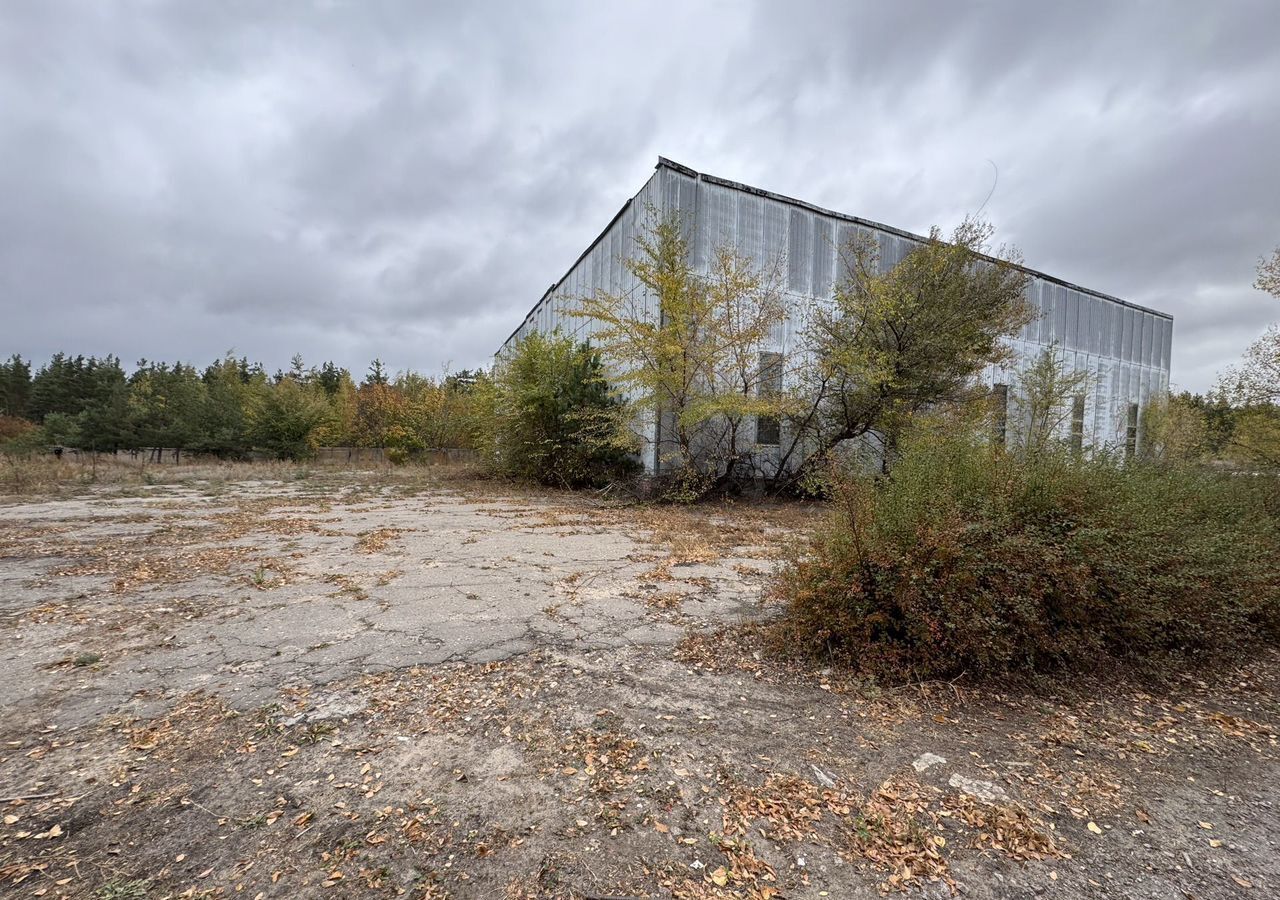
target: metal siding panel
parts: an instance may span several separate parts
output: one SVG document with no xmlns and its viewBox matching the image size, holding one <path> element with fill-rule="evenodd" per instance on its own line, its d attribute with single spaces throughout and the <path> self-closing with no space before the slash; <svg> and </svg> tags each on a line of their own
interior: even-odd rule
<svg viewBox="0 0 1280 900">
<path fill-rule="evenodd" d="M 806 211 L 794 208 L 790 213 L 788 240 L 788 286 L 790 290 L 800 293 L 809 293 L 812 273 L 813 235 L 811 223 L 812 215 Z"/>
<path fill-rule="evenodd" d="M 1064 291 L 1065 297 L 1065 338 L 1063 342 L 1064 347 L 1075 349 L 1080 346 L 1080 330 L 1081 298 L 1077 292 L 1068 289 Z"/>
<path fill-rule="evenodd" d="M 1097 332 L 1097 353 L 1101 355 L 1110 355 L 1112 346 L 1113 316 L 1111 307 L 1115 305 L 1105 300 L 1098 300 L 1096 311 L 1099 321 Z"/>
<path fill-rule="evenodd" d="M 1119 360 L 1126 361 L 1130 358 L 1130 349 L 1132 345 L 1134 321 L 1133 310 L 1126 307 L 1121 307 L 1121 317 L 1122 327 L 1120 344 L 1115 355 Z"/>
<path fill-rule="evenodd" d="M 1027 340 L 1037 343 L 1041 343 L 1044 326 L 1044 312 L 1042 292 L 1043 283 L 1034 279 L 1029 282 L 1027 290 L 1027 298 L 1033 309 L 1034 317 L 1027 327 Z"/>
<path fill-rule="evenodd" d="M 1088 334 L 1087 348 L 1090 353 L 1096 355 L 1102 351 L 1102 337 L 1103 301 L 1098 298 L 1086 297 L 1088 312 Z"/>
<path fill-rule="evenodd" d="M 1080 348 L 1082 339 L 1081 324 L 1082 309 L 1081 299 L 1079 293 L 1068 288 L 1064 292 L 1066 307 L 1066 326 L 1067 336 L 1063 343 L 1063 347 L 1075 350 Z"/>
<path fill-rule="evenodd" d="M 751 194 L 739 193 L 737 198 L 736 243 L 740 251 L 758 267 L 763 265 L 763 199 Z"/>
<path fill-rule="evenodd" d="M 767 201 L 764 206 L 763 243 L 764 264 L 767 269 L 782 264 L 787 255 L 788 209 L 782 204 L 775 201 Z"/>
<path fill-rule="evenodd" d="M 1046 283 L 1041 284 L 1041 293 L 1043 316 L 1041 331 L 1041 344 L 1049 345 L 1060 339 L 1058 299 L 1053 285 Z"/>
<path fill-rule="evenodd" d="M 737 215 L 735 199 L 731 190 L 717 185 L 710 185 L 703 183 L 704 192 L 701 198 L 700 209 L 705 205 L 707 213 L 705 217 L 706 233 L 699 236 L 704 243 L 703 263 L 699 267 L 705 269 L 709 265 L 716 248 L 722 244 L 735 245 L 736 221 Z"/>
<path fill-rule="evenodd" d="M 813 220 L 812 260 L 813 260 L 811 287 L 814 296 L 825 299 L 832 296 L 834 279 L 836 252 L 834 223 L 826 217 L 815 214 Z"/>
<path fill-rule="evenodd" d="M 1034 317 L 1024 325 L 1018 335 L 1018 339 L 1022 341 L 1029 341 L 1034 340 L 1033 334 L 1037 327 L 1036 319 Z M 1029 285 L 1025 296 L 1028 302 L 1031 303 L 1031 291 Z"/>
<path fill-rule="evenodd" d="M 851 249 L 860 238 L 857 226 L 841 222 L 836 226 L 836 246 L 838 253 L 836 261 L 835 279 L 837 284 L 845 284 L 852 274 L 849 270 L 852 259 L 851 254 Z"/>
<path fill-rule="evenodd" d="M 710 188 L 705 182 L 699 181 L 696 186 L 697 200 L 695 207 L 695 231 L 690 250 L 694 270 L 705 270 L 709 261 L 712 243 L 711 236 L 713 226 L 710 217 L 712 215 L 710 193 Z"/>
</svg>

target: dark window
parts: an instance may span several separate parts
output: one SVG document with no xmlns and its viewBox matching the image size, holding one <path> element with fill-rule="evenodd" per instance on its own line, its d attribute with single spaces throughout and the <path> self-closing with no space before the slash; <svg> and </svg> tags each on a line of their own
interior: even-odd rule
<svg viewBox="0 0 1280 900">
<path fill-rule="evenodd" d="M 1085 395 L 1076 395 L 1073 399 L 1071 431 L 1071 446 L 1074 451 L 1081 452 L 1083 445 L 1085 413 Z"/>
<path fill-rule="evenodd" d="M 762 352 L 759 357 L 758 397 L 776 397 L 782 393 L 782 357 L 780 353 L 772 352 Z M 781 444 L 780 421 L 776 416 L 758 416 L 756 424 L 756 444 L 768 446 L 777 446 Z"/>
<path fill-rule="evenodd" d="M 1006 445 L 1007 435 L 1008 397 L 1008 385 L 1001 383 L 995 383 L 992 388 L 991 396 L 993 432 L 992 436 L 995 443 L 1002 446 Z"/>
<path fill-rule="evenodd" d="M 1126 457 L 1131 458 L 1136 455 L 1138 438 L 1139 407 L 1137 403 L 1130 403 L 1128 409 L 1128 418 L 1126 436 Z"/>
</svg>

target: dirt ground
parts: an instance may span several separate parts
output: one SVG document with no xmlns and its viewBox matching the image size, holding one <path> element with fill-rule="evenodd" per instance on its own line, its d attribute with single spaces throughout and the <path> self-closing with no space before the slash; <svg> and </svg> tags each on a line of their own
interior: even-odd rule
<svg viewBox="0 0 1280 900">
<path fill-rule="evenodd" d="M 858 898 L 899 891 L 922 896 L 1215 898 L 1280 896 L 1279 656 L 1269 654 L 1229 673 L 1188 675 L 1158 686 L 1112 677 L 1008 694 L 962 682 L 890 688 L 776 661 L 756 624 L 776 612 L 760 598 L 780 554 L 822 513 L 816 507 L 745 505 L 663 510 L 415 471 L 353 472 L 240 467 L 171 474 L 150 483 L 91 484 L 0 504 L 0 896 L 53 898 L 286 897 L 536 898 Z"/>
</svg>

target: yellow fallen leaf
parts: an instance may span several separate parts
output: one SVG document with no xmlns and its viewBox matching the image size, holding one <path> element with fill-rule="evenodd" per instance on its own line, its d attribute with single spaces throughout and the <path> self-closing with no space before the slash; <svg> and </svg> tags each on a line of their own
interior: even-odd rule
<svg viewBox="0 0 1280 900">
<path fill-rule="evenodd" d="M 1213 826 L 1211 822 L 1201 821 L 1198 824 L 1200 828 L 1207 830 L 1212 830 Z"/>
<path fill-rule="evenodd" d="M 1232 880 L 1238 885 L 1243 888 L 1250 888 L 1254 885 L 1249 880 L 1233 875 Z"/>
<path fill-rule="evenodd" d="M 1218 839 L 1211 839 L 1208 844 L 1213 848 L 1217 848 L 1221 847 L 1223 842 Z"/>
<path fill-rule="evenodd" d="M 1088 829 L 1088 830 L 1096 834 L 1100 835 L 1104 832 L 1095 822 L 1091 821 L 1086 824 Z"/>
<path fill-rule="evenodd" d="M 944 837 L 939 835 L 933 838 L 934 843 L 940 848 L 945 847 L 946 841 Z"/>
<path fill-rule="evenodd" d="M 19 821 L 19 817 L 17 815 L 9 814 L 4 816 L 3 821 L 5 825 L 10 825 L 14 824 Z"/>
<path fill-rule="evenodd" d="M 713 883 L 720 887 L 726 886 L 728 881 L 728 874 L 725 868 L 722 866 L 712 872 L 710 876 Z"/>
</svg>

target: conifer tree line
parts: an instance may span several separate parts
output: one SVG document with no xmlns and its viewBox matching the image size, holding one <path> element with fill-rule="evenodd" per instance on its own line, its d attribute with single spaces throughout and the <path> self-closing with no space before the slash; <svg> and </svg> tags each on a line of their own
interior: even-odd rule
<svg viewBox="0 0 1280 900">
<path fill-rule="evenodd" d="M 161 447 L 237 459 L 257 450 L 281 458 L 303 458 L 324 446 L 384 447 L 405 454 L 428 448 L 472 447 L 471 396 L 480 373 L 465 371 L 433 377 L 410 371 L 392 374 L 376 358 L 361 381 L 333 362 L 310 367 L 296 354 L 288 370 L 270 374 L 261 364 L 229 354 L 202 369 L 186 363 L 141 360 L 130 373 L 116 356 L 91 357 L 58 353 L 39 368 L 17 354 L 0 363 L 0 443 L 66 447 L 104 452 Z"/>
</svg>

